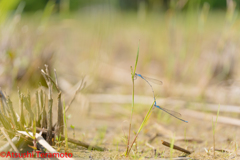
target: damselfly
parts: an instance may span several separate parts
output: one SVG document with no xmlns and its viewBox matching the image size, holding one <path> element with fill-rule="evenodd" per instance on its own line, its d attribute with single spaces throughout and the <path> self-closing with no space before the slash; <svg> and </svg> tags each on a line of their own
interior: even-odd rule
<svg viewBox="0 0 240 160">
<path fill-rule="evenodd" d="M 139 77 L 143 79 L 148 82 L 149 81 L 156 84 L 161 85 L 163 84 L 162 81 L 155 79 L 144 76 L 143 76 L 140 74 L 135 73 L 135 78 Z"/>
<path fill-rule="evenodd" d="M 154 91 L 152 85 L 151 86 L 150 82 L 160 85 L 164 84 L 162 83 L 163 82 L 152 78 L 151 78 L 143 76 L 140 74 L 135 73 L 135 78 L 136 80 L 138 76 L 139 77 L 141 78 L 148 83 L 151 88 L 153 95 L 154 101 L 156 101 Z"/>
<path fill-rule="evenodd" d="M 156 102 L 154 106 L 158 108 L 172 116 L 184 122 L 188 123 L 188 121 L 186 121 L 178 117 L 181 117 L 181 114 L 177 112 L 164 108 L 157 105 L 156 106 Z"/>
<path fill-rule="evenodd" d="M 148 83 L 152 90 L 154 101 L 155 101 L 154 105 L 157 109 L 158 108 L 172 116 L 184 122 L 188 123 L 188 121 L 186 121 L 178 117 L 181 117 L 181 114 L 177 112 L 161 107 L 156 104 L 156 101 L 154 91 L 152 86 L 150 82 L 160 85 L 164 84 L 162 83 L 163 82 L 152 78 L 151 78 L 143 76 L 140 74 L 135 73 L 135 78 L 136 80 L 138 76 L 139 77 L 146 81 Z"/>
</svg>

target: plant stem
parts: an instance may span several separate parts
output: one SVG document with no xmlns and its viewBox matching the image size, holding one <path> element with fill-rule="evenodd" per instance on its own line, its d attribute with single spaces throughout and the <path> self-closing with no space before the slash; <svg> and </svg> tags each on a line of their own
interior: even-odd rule
<svg viewBox="0 0 240 160">
<path fill-rule="evenodd" d="M 65 107 L 65 103 L 63 100 L 63 108 L 64 106 L 63 113 L 64 123 L 64 127 L 65 141 L 65 151 L 68 151 L 68 141 L 67 128 L 66 115 Z"/>
<path fill-rule="evenodd" d="M 131 127 L 133 113 L 134 105 L 134 79 L 137 65 L 138 61 L 139 53 L 139 46 L 138 49 L 135 63 L 134 70 L 133 69 L 131 65 L 130 69 L 131 67 L 132 82 L 133 86 L 132 84 L 133 88 L 131 89 L 133 89 L 132 96 L 132 110 L 130 119 L 129 130 L 129 134 L 128 138 L 127 147 L 125 155 L 128 156 L 130 151 L 129 148 L 130 139 Z"/>
<path fill-rule="evenodd" d="M 132 75 L 132 85 L 133 83 L 132 87 L 133 85 L 132 91 L 133 89 L 132 96 L 132 110 L 130 120 L 129 129 L 129 133 L 127 146 L 126 155 L 130 154 L 129 153 L 129 146 L 130 140 L 131 126 L 132 119 L 134 106 L 134 78 Z M 132 68 L 131 69 L 132 71 Z"/>
<path fill-rule="evenodd" d="M 170 146 L 170 159 L 172 160 L 173 152 L 174 146 L 175 134 L 174 134 L 172 138 L 172 140 Z"/>
<path fill-rule="evenodd" d="M 152 105 L 149 109 L 147 114 L 144 119 L 140 127 L 139 128 L 139 129 L 131 145 L 129 149 L 129 150 L 128 154 L 130 152 L 132 147 L 136 140 L 138 136 L 138 135 L 142 129 L 149 116 L 149 114 L 150 114 L 155 102 L 155 100 Z"/>
<path fill-rule="evenodd" d="M 33 148 L 35 149 L 33 149 L 34 157 L 36 157 L 37 144 L 36 139 L 36 121 L 37 117 L 36 119 L 37 116 L 36 111 L 36 107 L 34 107 L 34 112 L 33 127 L 33 135 L 34 139 L 33 140 L 33 146 L 34 144 Z M 38 101 L 37 102 L 38 104 Z"/>
</svg>

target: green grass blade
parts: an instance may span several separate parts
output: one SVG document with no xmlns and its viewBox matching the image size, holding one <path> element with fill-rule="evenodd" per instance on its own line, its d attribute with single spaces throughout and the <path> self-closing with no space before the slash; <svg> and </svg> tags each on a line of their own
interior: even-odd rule
<svg viewBox="0 0 240 160">
<path fill-rule="evenodd" d="M 136 70 L 138 61 L 139 53 L 139 45 L 138 48 L 137 55 L 135 63 L 134 72 L 133 74 L 135 75 Z"/>
<path fill-rule="evenodd" d="M 149 116 L 149 114 L 150 114 L 155 102 L 155 100 L 152 105 L 149 109 L 147 114 L 144 119 L 137 133 L 137 134 L 141 132 L 139 131 L 141 131 Z"/>
<path fill-rule="evenodd" d="M 54 7 L 54 2 L 52 1 L 48 1 L 48 2 L 43 12 L 43 14 L 41 20 L 41 24 L 44 26 L 48 21 L 53 11 Z"/>
<path fill-rule="evenodd" d="M 12 10 L 16 7 L 19 2 L 19 0 L 1 0 L 0 3 L 0 12 L 1 10 L 0 19 L 0 24 L 6 21 L 7 18 Z"/>
<path fill-rule="evenodd" d="M 127 147 L 125 155 L 127 156 L 129 153 L 129 146 L 130 140 L 131 126 L 133 114 L 134 104 L 134 81 L 135 73 L 138 61 L 139 53 L 139 45 L 138 47 L 137 56 L 136 58 L 134 72 L 131 65 L 132 82 L 132 110 L 130 120 L 129 129 L 129 133 L 128 138 Z"/>
<path fill-rule="evenodd" d="M 63 105 L 64 111 L 63 109 L 64 119 L 64 128 L 65 142 L 65 151 L 69 150 L 68 149 L 68 138 L 67 129 L 66 116 L 65 105 L 65 101 L 63 101 Z"/>
<path fill-rule="evenodd" d="M 175 134 L 174 134 L 171 141 L 170 150 L 170 159 L 172 159 L 173 155 L 173 149 L 175 138 Z"/>
</svg>

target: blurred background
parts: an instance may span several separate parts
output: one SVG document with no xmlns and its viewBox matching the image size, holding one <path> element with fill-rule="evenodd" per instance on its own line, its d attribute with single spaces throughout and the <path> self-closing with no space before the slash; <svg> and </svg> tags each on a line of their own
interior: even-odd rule
<svg viewBox="0 0 240 160">
<path fill-rule="evenodd" d="M 60 86 L 67 105 L 84 77 L 86 87 L 77 96 L 67 114 L 68 118 L 69 135 L 73 134 L 70 125 L 75 125 L 77 139 L 89 142 L 98 141 L 99 145 L 126 143 L 123 138 L 128 129 L 127 121 L 131 113 L 131 101 L 132 87 L 130 66 L 134 66 L 137 52 L 139 46 L 139 59 L 136 73 L 163 81 L 162 86 L 152 84 L 157 98 L 176 100 L 174 104 L 168 104 L 161 103 L 164 107 L 175 108 L 181 113 L 179 106 L 192 107 L 196 105 L 179 105 L 179 100 L 186 102 L 192 102 L 239 105 L 240 88 L 240 56 L 239 52 L 240 46 L 240 20 L 238 16 L 240 1 L 234 0 L 90 0 L 0 0 L 0 86 L 6 95 L 10 95 L 16 109 L 18 105 L 18 88 L 25 93 L 29 90 L 33 95 L 40 86 L 47 87 L 40 70 L 44 68 L 44 63 L 49 66 L 50 73 L 54 78 L 53 69 L 57 71 Z M 206 142 L 211 142 L 211 122 L 204 122 L 184 115 L 183 119 L 190 120 L 188 125 L 167 115 L 154 110 L 153 116 L 142 136 L 149 138 L 151 134 L 158 133 L 152 124 L 156 122 L 161 124 L 178 135 L 195 135 L 207 141 L 199 147 L 212 147 Z M 135 83 L 135 96 L 142 96 L 135 99 L 138 106 L 134 115 L 133 130 L 136 130 L 153 100 L 151 88 L 142 80 L 138 78 Z M 216 142 L 223 143 L 219 146 L 229 145 L 227 142 L 238 139 L 239 131 L 230 125 L 215 129 L 220 132 L 221 136 Z M 239 114 L 226 109 L 227 113 L 219 112 L 223 115 L 239 118 Z M 195 149 L 200 146 L 193 144 L 185 144 Z M 208 106 L 197 108 L 201 111 Z M 81 114 L 88 115 L 88 118 L 81 116 Z M 177 125 L 167 125 L 173 122 Z M 123 152 L 126 145 L 122 145 Z M 160 140 L 155 145 L 159 146 Z"/>
<path fill-rule="evenodd" d="M 41 85 L 46 86 L 40 71 L 47 63 L 51 69 L 56 68 L 60 78 L 60 82 L 63 90 L 75 85 L 86 75 L 87 86 L 84 92 L 89 93 L 118 94 L 131 94 L 131 85 L 130 66 L 134 64 L 138 46 L 140 50 L 140 54 L 137 73 L 164 81 L 164 86 L 154 86 L 157 97 L 171 97 L 189 99 L 196 101 L 208 101 L 222 103 L 238 103 L 239 86 L 237 88 L 239 72 L 239 33 L 240 22 L 238 12 L 240 1 L 227 0 L 129 0 L 92 0 L 88 1 L 80 0 L 43 0 L 39 1 L 25 0 L 0 0 L 0 7 L 0 78 L 0 87 L 9 94 L 18 87 L 23 88 L 37 87 Z M 152 94 L 148 85 L 137 80 L 137 94 L 144 95 Z M 219 93 L 215 91 L 221 89 Z"/>
</svg>

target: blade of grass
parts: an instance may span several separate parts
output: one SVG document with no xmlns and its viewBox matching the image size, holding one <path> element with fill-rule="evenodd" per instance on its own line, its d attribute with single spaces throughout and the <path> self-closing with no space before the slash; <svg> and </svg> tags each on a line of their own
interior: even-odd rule
<svg viewBox="0 0 240 160">
<path fill-rule="evenodd" d="M 173 155 L 173 150 L 175 138 L 175 134 L 173 134 L 173 135 L 170 146 L 170 159 L 172 159 Z"/>
<path fill-rule="evenodd" d="M 10 114 L 12 119 L 12 121 L 14 125 L 14 127 L 18 129 L 19 127 L 19 125 L 17 119 L 16 114 L 13 108 L 12 101 L 11 102 L 10 97 L 7 97 L 7 104 L 10 110 Z"/>
<path fill-rule="evenodd" d="M 16 153 L 20 153 L 16 146 L 15 145 L 9 137 L 5 131 L 3 127 L 0 128 L 0 129 L 3 134 L 4 135 L 11 146 Z M 21 159 L 22 159 L 22 158 L 21 157 Z"/>
<path fill-rule="evenodd" d="M 33 153 L 34 151 L 34 155 L 36 155 L 37 142 L 36 141 L 36 115 L 37 117 L 36 112 L 36 107 L 34 107 L 34 113 L 33 126 L 33 142 L 34 146 L 33 149 L 34 147 Z"/>
<path fill-rule="evenodd" d="M 65 101 L 63 101 L 63 105 L 64 109 L 63 111 L 64 121 L 64 128 L 65 142 L 65 151 L 69 150 L 68 149 L 68 139 L 67 130 L 66 117 L 65 105 Z"/>
<path fill-rule="evenodd" d="M 127 144 L 126 154 L 124 155 L 128 156 L 129 154 L 129 146 L 130 140 L 131 126 L 133 113 L 134 105 L 134 81 L 135 73 L 138 61 L 139 53 L 139 45 L 138 47 L 137 56 L 136 58 L 134 72 L 131 65 L 132 82 L 132 88 L 133 86 L 132 91 L 132 110 L 130 119 L 129 128 L 129 132 Z"/>
<path fill-rule="evenodd" d="M 155 101 L 154 101 L 152 105 L 149 109 L 148 112 L 145 117 L 140 127 L 139 128 L 137 133 L 129 149 L 129 153 L 130 152 L 132 147 L 136 140 L 138 136 L 138 135 L 142 129 L 144 125 L 148 119 L 152 109 L 154 105 Z"/>
<path fill-rule="evenodd" d="M 131 75 L 133 76 L 134 78 L 135 74 L 137 66 L 139 54 L 139 47 L 138 45 L 137 57 L 136 58 L 134 70 L 134 74 Z"/>
</svg>

